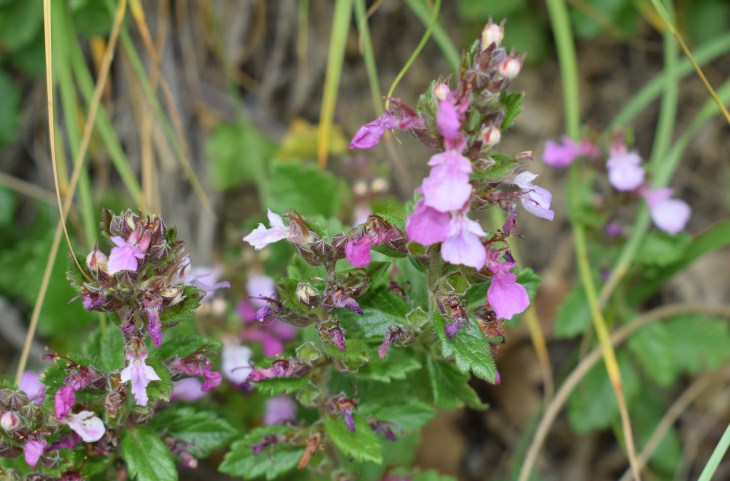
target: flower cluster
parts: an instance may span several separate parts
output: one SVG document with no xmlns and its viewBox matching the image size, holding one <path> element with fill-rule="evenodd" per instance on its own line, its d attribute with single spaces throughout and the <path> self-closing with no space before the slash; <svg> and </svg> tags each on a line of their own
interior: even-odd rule
<svg viewBox="0 0 730 481">
<path fill-rule="evenodd" d="M 642 163 L 642 158 L 636 151 L 628 149 L 622 136 L 616 132 L 612 137 L 606 156 L 605 167 L 609 184 L 617 191 L 636 194 L 646 201 L 652 220 L 658 228 L 670 234 L 676 234 L 683 231 L 691 215 L 691 209 L 685 201 L 671 197 L 674 190 L 666 188 L 652 189 L 646 179 L 646 170 Z M 597 162 L 601 157 L 601 149 L 599 145 L 591 141 L 584 139 L 577 143 L 567 137 L 563 137 L 560 143 L 550 140 L 546 141 L 543 159 L 547 164 L 557 168 L 569 167 L 580 156 Z"/>
<path fill-rule="evenodd" d="M 501 43 L 504 34 L 503 27 L 490 21 L 485 28 L 480 42 L 465 55 L 456 89 L 451 90 L 447 81 L 436 81 L 421 99 L 416 112 L 397 99 L 390 99 L 391 107 L 381 117 L 361 127 L 350 144 L 350 148 L 368 149 L 374 147 L 387 129 L 410 130 L 424 145 L 439 149 L 429 160 L 430 171 L 418 190 L 420 196 L 405 224 L 408 240 L 426 246 L 440 244 L 440 255 L 447 263 L 464 265 L 480 270 L 486 266 L 502 279 L 504 270 L 492 261 L 488 263 L 496 237 L 488 234 L 478 222 L 469 217 L 471 209 L 500 205 L 514 221 L 515 201 L 519 200 L 527 212 L 550 221 L 555 215 L 550 208 L 551 193 L 533 183 L 537 175 L 523 169 L 521 161 L 530 159 L 530 153 L 522 153 L 508 160 L 493 151 L 502 139 L 502 132 L 509 127 L 518 107 L 516 103 L 521 94 L 510 94 L 506 91 L 522 67 L 522 56 L 508 53 Z M 494 288 L 489 301 L 498 314 L 509 318 L 525 309 L 529 303 L 522 287 L 509 290 Z M 507 164 L 506 174 L 494 176 L 495 168 Z M 499 240 L 503 242 L 511 229 L 505 228 Z"/>
</svg>

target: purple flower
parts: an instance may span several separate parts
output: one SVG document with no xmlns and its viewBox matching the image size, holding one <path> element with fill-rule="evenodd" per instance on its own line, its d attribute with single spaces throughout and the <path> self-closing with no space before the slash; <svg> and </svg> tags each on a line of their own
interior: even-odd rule
<svg viewBox="0 0 730 481">
<path fill-rule="evenodd" d="M 448 339 L 452 339 L 456 335 L 463 325 L 468 318 L 462 317 L 458 317 L 452 321 L 454 322 L 447 323 L 444 327 L 444 331 Z"/>
<path fill-rule="evenodd" d="M 138 260 L 144 259 L 145 255 L 145 251 L 140 248 L 136 243 L 131 242 L 132 236 L 130 234 L 130 241 L 125 241 L 122 237 L 116 236 L 111 238 L 112 242 L 116 245 L 111 251 L 108 262 L 108 273 L 111 275 L 124 270 L 131 271 L 137 271 L 139 265 Z"/>
<path fill-rule="evenodd" d="M 642 159 L 636 152 L 632 151 L 628 152 L 624 144 L 616 144 L 611 148 L 607 162 L 609 181 L 613 187 L 620 191 L 630 191 L 636 189 L 643 183 L 645 173 L 643 167 L 640 166 Z"/>
<path fill-rule="evenodd" d="M 105 427 L 100 418 L 95 415 L 95 413 L 88 411 L 82 411 L 76 414 L 70 414 L 66 420 L 70 428 L 80 436 L 84 442 L 90 443 L 98 441 L 105 434 Z"/>
<path fill-rule="evenodd" d="M 207 392 L 211 391 L 216 388 L 221 384 L 222 380 L 221 373 L 208 369 L 203 372 L 204 380 L 201 387 L 202 392 Z"/>
<path fill-rule="evenodd" d="M 452 216 L 449 226 L 449 232 L 441 247 L 441 254 L 444 260 L 452 264 L 461 264 L 473 267 L 478 270 L 482 268 L 486 261 L 486 251 L 479 237 L 487 236 L 481 227 L 478 222 L 467 218 L 465 213 L 459 212 Z"/>
<path fill-rule="evenodd" d="M 294 421 L 296 417 L 296 404 L 291 397 L 284 395 L 280 395 L 266 400 L 265 407 L 265 413 L 263 419 L 263 424 L 267 425 L 280 424 L 285 424 Z"/>
<path fill-rule="evenodd" d="M 469 175 L 472 171 L 471 164 L 468 159 L 456 151 L 452 150 L 431 156 L 429 163 L 432 167 L 430 174 L 423 181 L 422 190 L 425 205 L 442 212 L 448 212 L 461 209 L 471 196 L 472 187 L 469 181 Z"/>
<path fill-rule="evenodd" d="M 276 283 L 272 278 L 262 273 L 249 273 L 246 283 L 246 289 L 248 294 L 251 299 L 251 304 L 257 308 L 261 308 L 267 305 L 267 301 L 263 299 L 259 299 L 259 297 L 274 297 L 276 294 Z"/>
<path fill-rule="evenodd" d="M 185 378 L 175 382 L 171 396 L 171 400 L 176 401 L 180 401 L 193 402 L 198 400 L 205 396 L 205 393 L 202 389 L 202 384 L 198 379 L 190 377 L 191 378 Z"/>
<path fill-rule="evenodd" d="M 71 410 L 76 401 L 74 388 L 70 386 L 61 386 L 56 393 L 54 399 L 54 403 L 56 419 L 59 420 L 63 419 Z"/>
<path fill-rule="evenodd" d="M 594 152 L 590 147 L 594 145 L 589 142 L 583 142 L 579 143 L 575 142 L 567 136 L 563 136 L 560 143 L 550 140 L 546 141 L 543 159 L 546 164 L 556 168 L 565 168 L 569 166 L 579 157 Z"/>
<path fill-rule="evenodd" d="M 234 384 L 239 385 L 244 383 L 253 369 L 250 363 L 252 352 L 250 348 L 244 345 L 239 345 L 232 342 L 225 343 L 221 354 L 222 362 L 221 369 L 225 377 Z"/>
<path fill-rule="evenodd" d="M 268 245 L 290 237 L 291 233 L 291 226 L 287 227 L 284 223 L 282 217 L 268 209 L 268 219 L 271 227 L 267 229 L 262 222 L 250 234 L 242 239 L 247 242 L 257 250 L 261 250 Z"/>
<path fill-rule="evenodd" d="M 37 373 L 30 370 L 24 372 L 19 384 L 19 389 L 27 394 L 30 401 L 37 404 L 41 404 L 45 395 L 45 386 L 39 381 L 39 377 Z"/>
<path fill-rule="evenodd" d="M 372 260 L 370 254 L 370 250 L 373 240 L 368 236 L 364 236 L 359 238 L 351 240 L 346 243 L 345 250 L 346 257 L 352 266 L 357 267 L 364 267 L 370 264 Z"/>
<path fill-rule="evenodd" d="M 517 175 L 513 182 L 523 190 L 520 196 L 521 202 L 525 210 L 538 217 L 553 221 L 554 213 L 550 208 L 551 200 L 552 197 L 549 191 L 541 187 L 533 185 L 532 182 L 538 175 L 525 171 Z"/>
<path fill-rule="evenodd" d="M 377 119 L 362 126 L 355 135 L 349 145 L 349 149 L 370 149 L 377 145 L 384 134 L 386 130 L 396 129 L 403 130 L 424 128 L 424 122 L 419 116 L 404 104 L 396 99 L 392 99 L 393 108 L 384 112 L 382 116 Z"/>
<path fill-rule="evenodd" d="M 461 139 L 461 122 L 459 113 L 454 105 L 449 100 L 442 100 L 441 99 L 436 117 L 437 126 L 439 131 L 446 140 L 456 140 Z"/>
<path fill-rule="evenodd" d="M 230 282 L 226 281 L 219 281 L 218 279 L 223 270 L 219 266 L 211 269 L 204 267 L 192 267 L 187 273 L 183 281 L 185 284 L 193 286 L 205 292 L 205 295 L 202 301 L 210 301 L 217 290 L 230 287 Z"/>
<path fill-rule="evenodd" d="M 529 305 L 530 301 L 525 288 L 520 284 L 516 282 L 516 275 L 510 271 L 514 266 L 515 262 L 500 262 L 499 257 L 499 251 L 491 250 L 489 252 L 487 264 L 489 268 L 494 274 L 489 288 L 487 294 L 488 301 L 498 318 L 507 319 L 511 319 L 514 315 L 524 311 Z"/>
<path fill-rule="evenodd" d="M 296 328 L 279 320 L 271 319 L 261 323 L 257 318 L 266 319 L 267 315 L 271 312 L 270 303 L 263 307 L 257 312 L 252 306 L 247 298 L 238 302 L 237 307 L 237 312 L 244 321 L 245 325 L 241 337 L 243 341 L 260 343 L 262 347 L 264 355 L 270 357 L 280 354 L 284 349 L 284 342 L 292 340 L 296 337 Z"/>
<path fill-rule="evenodd" d="M 24 448 L 24 457 L 27 464 L 32 467 L 35 467 L 39 459 L 47 446 L 47 442 L 44 438 L 39 436 L 36 436 L 31 438 L 25 443 Z"/>
<path fill-rule="evenodd" d="M 162 329 L 159 310 L 161 306 L 159 302 L 148 305 L 145 306 L 144 310 L 148 318 L 147 329 L 148 333 L 153 344 L 158 349 L 162 343 Z"/>
<path fill-rule="evenodd" d="M 131 350 L 126 350 L 125 354 L 128 362 L 127 366 L 121 372 L 121 382 L 127 382 L 131 381 L 132 389 L 137 405 L 146 406 L 148 402 L 148 396 L 146 390 L 147 385 L 152 381 L 158 381 L 162 380 L 151 366 L 146 365 L 147 353 L 146 349 L 140 349 L 136 354 Z"/>
<path fill-rule="evenodd" d="M 645 199 L 650 210 L 650 215 L 655 225 L 661 229 L 673 235 L 683 230 L 687 223 L 691 214 L 691 208 L 685 201 L 678 199 L 672 198 L 673 190 L 668 188 L 662 188 L 654 190 L 649 190 L 643 193 Z"/>
<path fill-rule="evenodd" d="M 415 242 L 426 246 L 441 242 L 446 238 L 449 232 L 450 218 L 448 213 L 441 212 L 426 205 L 422 199 L 416 205 L 415 211 L 409 216 L 406 222 L 406 233 L 410 241 Z"/>
</svg>

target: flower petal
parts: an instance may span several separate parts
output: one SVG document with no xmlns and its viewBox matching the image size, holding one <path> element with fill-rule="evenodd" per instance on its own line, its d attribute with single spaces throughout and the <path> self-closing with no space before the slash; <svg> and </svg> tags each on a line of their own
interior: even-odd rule
<svg viewBox="0 0 730 481">
<path fill-rule="evenodd" d="M 416 242 L 425 246 L 431 245 L 438 242 L 442 242 L 448 235 L 450 219 L 449 214 L 437 210 L 426 206 L 423 201 L 419 201 L 414 212 L 408 218 L 406 222 L 406 234 L 411 242 Z"/>
</svg>

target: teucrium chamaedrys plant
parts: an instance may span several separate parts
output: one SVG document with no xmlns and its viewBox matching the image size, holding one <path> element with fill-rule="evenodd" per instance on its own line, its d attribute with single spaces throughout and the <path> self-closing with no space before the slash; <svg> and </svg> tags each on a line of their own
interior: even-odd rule
<svg viewBox="0 0 730 481">
<path fill-rule="evenodd" d="M 0 408 L 3 428 L 0 434 L 0 456 L 19 459 L 5 465 L 3 473 L 11 479 L 46 480 L 78 480 L 96 476 L 115 480 L 120 469 L 125 469 L 133 478 L 167 480 L 178 479 L 173 455 L 188 467 L 197 465 L 196 459 L 225 443 L 236 431 L 212 412 L 197 412 L 190 408 L 170 408 L 168 404 L 174 381 L 190 377 L 203 379 L 202 388 L 206 392 L 220 385 L 221 375 L 212 369 L 209 357 L 219 351 L 219 343 L 197 336 L 164 336 L 164 332 L 181 322 L 189 322 L 206 292 L 195 286 L 201 284 L 185 273 L 191 262 L 173 228 L 168 228 L 157 216 L 143 217 L 130 211 L 117 215 L 103 211 L 102 233 L 115 245 L 108 256 L 95 246 L 85 259 L 69 262 L 68 279 L 78 288 L 84 309 L 103 313 L 114 326 L 104 326 L 93 335 L 82 354 L 61 355 L 51 351 L 47 356 L 52 363 L 37 380 L 26 376 L 20 387 L 4 386 L 0 391 Z"/>
<path fill-rule="evenodd" d="M 507 91 L 522 67 L 521 55 L 508 53 L 502 45 L 503 26 L 489 22 L 482 35 L 463 56 L 460 69 L 453 81 L 434 81 L 413 110 L 398 99 L 390 99 L 385 115 L 363 126 L 351 141 L 351 148 L 373 149 L 387 129 L 409 130 L 423 144 L 438 151 L 428 160 L 431 169 L 418 191 L 415 203 L 406 219 L 383 214 L 369 216 L 366 221 L 343 233 L 335 233 L 292 209 L 283 215 L 268 211 L 269 227 L 261 224 L 243 239 L 258 250 L 283 239 L 291 243 L 297 252 L 275 291 L 256 315 L 261 322 L 283 321 L 302 328 L 303 343 L 292 352 L 257 365 L 247 379 L 252 386 L 272 395 L 293 394 L 305 410 L 296 422 L 254 429 L 233 445 L 220 468 L 223 472 L 248 478 L 266 474 L 269 479 L 291 469 L 308 467 L 314 473 L 338 471 L 344 479 L 417 479 L 422 475 L 409 469 L 413 435 L 433 416 L 435 406 L 450 409 L 465 403 L 480 408 L 479 399 L 466 382 L 470 373 L 494 384 L 500 381 L 491 353 L 504 339 L 503 324 L 530 305 L 526 285 L 533 287 L 537 279 L 529 270 L 516 274 L 508 242 L 517 225 L 518 204 L 536 216 L 552 220 L 550 192 L 532 183 L 537 176 L 524 169 L 532 157 L 530 151 L 507 156 L 496 151 L 502 136 L 518 115 L 523 95 Z M 487 208 L 504 209 L 507 220 L 499 230 L 488 233 L 472 216 Z"/>
</svg>

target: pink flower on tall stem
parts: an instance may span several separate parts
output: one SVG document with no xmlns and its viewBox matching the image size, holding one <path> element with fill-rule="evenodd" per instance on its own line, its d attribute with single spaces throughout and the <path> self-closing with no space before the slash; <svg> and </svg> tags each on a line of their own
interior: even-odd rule
<svg viewBox="0 0 730 481">
<path fill-rule="evenodd" d="M 641 186 L 644 180 L 645 172 L 641 165 L 642 159 L 636 152 L 627 150 L 626 146 L 622 143 L 617 143 L 612 146 L 607 161 L 607 165 L 609 181 L 613 187 L 620 191 L 631 191 Z"/>
<path fill-rule="evenodd" d="M 556 168 L 565 168 L 569 166 L 579 157 L 597 158 L 600 153 L 598 147 L 588 140 L 583 140 L 579 143 L 574 141 L 567 136 L 563 136 L 560 143 L 551 140 L 545 141 L 545 149 L 543 157 L 544 162 L 549 165 Z"/>
<path fill-rule="evenodd" d="M 530 301 L 525 288 L 520 284 L 516 282 L 516 275 L 509 271 L 516 265 L 510 258 L 504 262 L 499 261 L 500 251 L 496 250 L 490 249 L 488 253 L 487 267 L 493 272 L 493 277 L 487 293 L 487 297 L 488 301 L 498 318 L 506 319 L 510 319 L 516 314 L 523 312 L 529 305 Z"/>
<path fill-rule="evenodd" d="M 676 198 L 672 198 L 673 190 L 669 188 L 662 188 L 653 190 L 646 190 L 642 194 L 648 205 L 652 220 L 657 227 L 673 235 L 678 233 L 684 229 L 691 215 L 691 207 L 684 201 Z"/>
<path fill-rule="evenodd" d="M 137 405 L 146 406 L 148 402 L 148 397 L 146 389 L 148 384 L 153 381 L 160 381 L 161 379 L 152 367 L 145 363 L 148 354 L 146 348 L 141 348 L 136 354 L 133 350 L 127 349 L 125 353 L 127 361 L 127 366 L 121 372 L 121 382 L 131 382 L 132 392 L 135 398 Z"/>
<path fill-rule="evenodd" d="M 550 208 L 551 201 L 552 197 L 549 191 L 539 186 L 533 185 L 532 182 L 537 176 L 536 174 L 526 171 L 515 176 L 514 183 L 522 189 L 520 200 L 524 208 L 529 212 L 536 216 L 552 221 L 554 217 L 554 213 Z"/>
<path fill-rule="evenodd" d="M 125 240 L 121 237 L 117 236 L 111 238 L 111 241 L 117 246 L 112 248 L 108 262 L 108 273 L 112 275 L 121 271 L 136 271 L 139 265 L 138 261 L 144 259 L 146 249 L 143 249 L 132 240 L 133 232 L 129 240 Z"/>
<path fill-rule="evenodd" d="M 472 267 L 478 270 L 482 268 L 486 261 L 486 251 L 480 239 L 486 235 L 479 223 L 466 217 L 466 213 L 458 212 L 451 216 L 448 234 L 441 247 L 441 254 L 444 260 L 453 264 L 460 264 Z"/>
</svg>

